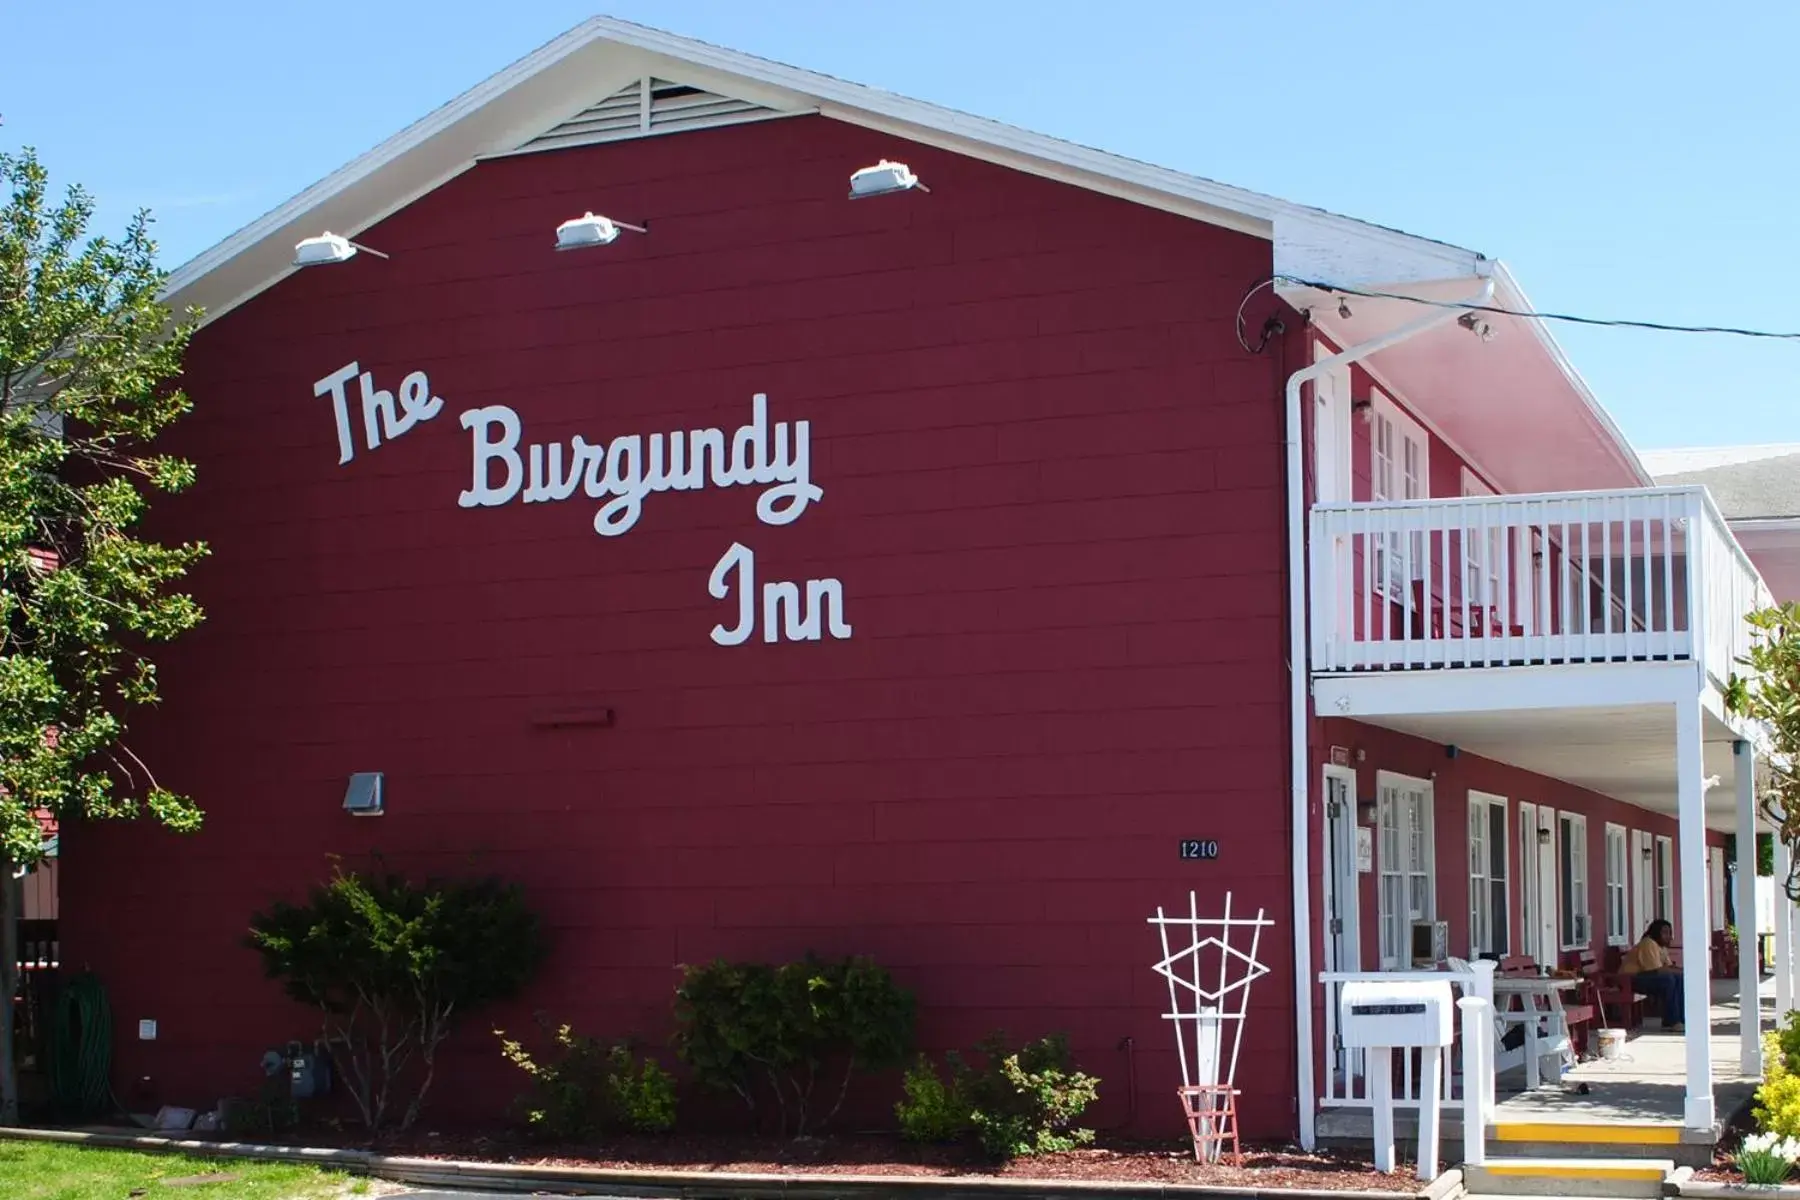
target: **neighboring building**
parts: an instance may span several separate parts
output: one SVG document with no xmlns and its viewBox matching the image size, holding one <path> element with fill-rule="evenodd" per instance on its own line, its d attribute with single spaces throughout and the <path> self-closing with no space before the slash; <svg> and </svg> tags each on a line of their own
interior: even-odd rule
<svg viewBox="0 0 1800 1200">
<path fill-rule="evenodd" d="M 1751 557 L 1778 601 L 1800 601 L 1800 444 L 1771 444 L 1739 447 L 1682 449 L 1645 452 L 1642 460 L 1660 485 L 1707 487 L 1738 541 Z"/>
<path fill-rule="evenodd" d="M 1175 1058 L 1149 914 L 1199 898 L 1270 913 L 1244 1049 L 1244 1133 L 1313 1137 L 1318 1107 L 1355 1108 L 1353 1064 L 1329 1043 L 1336 974 L 1410 965 L 1416 926 L 1444 922 L 1452 955 L 1531 954 L 1545 962 L 1625 944 L 1655 915 L 1675 917 L 1699 988 L 1725 876 L 1714 842 L 1734 822 L 1734 738 L 1716 691 L 1761 585 L 1699 489 L 1658 490 L 1539 320 L 1465 307 L 1530 308 L 1504 265 L 1478 254 L 630 25 L 597 19 L 499 74 L 183 267 L 170 298 L 207 309 L 185 380 L 196 407 L 170 444 L 199 463 L 199 485 L 160 507 L 163 529 L 206 537 L 214 554 L 192 577 L 209 621 L 163 655 L 166 702 L 141 722 L 144 757 L 206 808 L 206 829 L 188 839 L 93 823 L 63 830 L 62 961 L 91 966 L 111 988 L 119 1085 L 195 1106 L 254 1085 L 261 1050 L 311 1029 L 241 946 L 249 913 L 372 851 L 412 872 L 497 872 L 523 881 L 556 933 L 556 955 L 527 998 L 466 1028 L 438 1064 L 444 1115 L 493 1119 L 516 1089 L 487 1031 L 538 1008 L 596 1034 L 665 1035 L 676 964 L 716 957 L 868 952 L 915 990 L 929 1048 L 1062 1029 L 1104 1085 L 1097 1122 L 1157 1134 L 1180 1129 Z M 581 252 L 555 253 L 558 225 L 591 211 L 649 228 Z M 329 228 L 385 253 L 296 272 L 295 244 Z M 851 201 L 852 171 L 902 161 L 931 188 Z M 357 820 L 342 808 L 351 773 L 383 772 L 386 814 Z M 1689 1122 L 1711 1126 L 1704 1022 L 1690 1041 Z M 1415 298 L 1341 295 L 1300 280 Z M 711 446 L 705 471 L 675 467 Z"/>
</svg>

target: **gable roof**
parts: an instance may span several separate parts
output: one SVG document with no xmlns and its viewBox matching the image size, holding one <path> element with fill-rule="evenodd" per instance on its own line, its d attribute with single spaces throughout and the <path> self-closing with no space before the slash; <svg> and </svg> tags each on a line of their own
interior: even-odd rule
<svg viewBox="0 0 1800 1200">
<path fill-rule="evenodd" d="M 1641 456 L 1658 483 L 1670 485 L 1697 484 L 1706 485 L 1722 515 L 1729 521 L 1762 521 L 1800 518 L 1800 444 L 1770 444 L 1758 446 L 1683 449 L 1648 452 Z"/>
<path fill-rule="evenodd" d="M 178 309 L 197 304 L 212 318 L 242 303 L 291 273 L 294 243 L 327 229 L 350 238 L 486 158 L 568 144 L 572 126 L 606 120 L 605 103 L 645 81 L 689 89 L 765 115 L 817 113 L 1273 240 L 1276 272 L 1355 286 L 1485 276 L 1492 266 L 1480 253 L 1082 146 L 979 117 L 608 17 L 595 17 L 500 71 L 173 271 L 164 296 Z"/>
</svg>

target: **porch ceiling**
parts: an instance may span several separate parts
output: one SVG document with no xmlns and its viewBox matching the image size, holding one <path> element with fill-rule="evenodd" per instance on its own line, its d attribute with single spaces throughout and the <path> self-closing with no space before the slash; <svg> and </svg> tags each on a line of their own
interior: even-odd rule
<svg viewBox="0 0 1800 1200">
<path fill-rule="evenodd" d="M 1417 736 L 1579 786 L 1649 810 L 1669 814 L 1676 813 L 1675 715 L 1672 705 L 1556 708 L 1357 717 L 1361 721 Z M 1735 829 L 1733 730 L 1703 709 L 1705 773 L 1718 776 L 1720 783 L 1706 794 L 1707 827 L 1729 833 Z"/>
<path fill-rule="evenodd" d="M 1645 486 L 1650 482 L 1621 434 L 1564 355 L 1542 320 L 1483 312 L 1493 336 L 1487 342 L 1453 322 L 1373 355 L 1366 365 L 1457 450 L 1483 471 L 1502 492 L 1525 493 Z M 1316 327 L 1342 347 L 1383 335 L 1429 311 L 1413 300 L 1349 296 L 1341 317 L 1338 299 L 1320 290 L 1289 285 L 1280 292 L 1295 307 L 1309 311 Z M 1367 288 L 1441 302 L 1464 300 L 1477 292 L 1481 280 L 1467 278 Z M 1495 264 L 1493 306 L 1515 312 L 1528 311 L 1531 305 L 1501 264 Z"/>
</svg>

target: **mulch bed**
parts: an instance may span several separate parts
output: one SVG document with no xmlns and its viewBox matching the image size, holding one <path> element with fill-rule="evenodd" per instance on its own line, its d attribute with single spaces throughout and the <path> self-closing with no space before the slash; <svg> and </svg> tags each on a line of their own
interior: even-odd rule
<svg viewBox="0 0 1800 1200">
<path fill-rule="evenodd" d="M 1751 1106 L 1747 1104 L 1740 1108 L 1722 1128 L 1720 1138 L 1714 1148 L 1713 1161 L 1709 1166 L 1695 1169 L 1694 1180 L 1712 1183 L 1742 1184 L 1743 1178 L 1735 1165 L 1735 1156 L 1743 1138 L 1755 1130 Z"/>
<path fill-rule="evenodd" d="M 422 1133 L 386 1140 L 375 1147 L 323 1129 L 271 1140 L 317 1146 L 354 1146 L 392 1155 L 538 1166 L 776 1174 L 955 1177 L 1166 1183 L 1239 1187 L 1416 1193 L 1423 1186 L 1412 1173 L 1378 1174 L 1366 1157 L 1341 1153 L 1307 1153 L 1293 1146 L 1245 1146 L 1243 1167 L 1198 1165 L 1186 1143 L 1100 1142 L 1096 1147 L 997 1164 L 971 1147 L 912 1145 L 892 1136 L 870 1135 L 791 1139 L 697 1135 L 616 1138 L 578 1146 L 542 1145 L 510 1136 Z"/>
</svg>

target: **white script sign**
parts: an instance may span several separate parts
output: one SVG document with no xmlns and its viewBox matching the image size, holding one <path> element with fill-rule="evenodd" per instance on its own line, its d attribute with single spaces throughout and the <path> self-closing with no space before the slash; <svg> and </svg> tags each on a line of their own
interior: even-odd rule
<svg viewBox="0 0 1800 1200">
<path fill-rule="evenodd" d="M 766 394 L 752 396 L 750 420 L 729 433 L 719 428 L 622 435 L 590 442 L 578 434 L 567 442 L 524 443 L 520 416 L 508 405 L 492 405 L 462 411 L 458 423 L 471 434 L 471 485 L 457 496 L 460 508 L 563 501 L 580 491 L 590 499 L 607 498 L 592 518 L 594 531 L 604 537 L 620 536 L 637 524 L 647 495 L 737 486 L 762 486 L 755 512 L 762 523 L 781 527 L 795 522 L 824 492 L 810 480 L 810 422 L 769 422 Z M 754 551 L 734 542 L 713 568 L 707 587 L 714 600 L 737 602 L 736 626 L 715 625 L 710 636 L 720 646 L 749 642 L 760 620 L 764 642 L 849 639 L 852 629 L 843 616 L 844 592 L 839 579 L 768 582 L 756 587 Z M 432 394 L 426 372 L 416 370 L 403 377 L 398 395 L 377 388 L 372 375 L 353 361 L 313 383 L 315 397 L 331 396 L 341 466 L 354 460 L 355 439 L 347 384 L 357 382 L 364 447 L 371 451 L 441 413 L 445 401 Z"/>
</svg>

